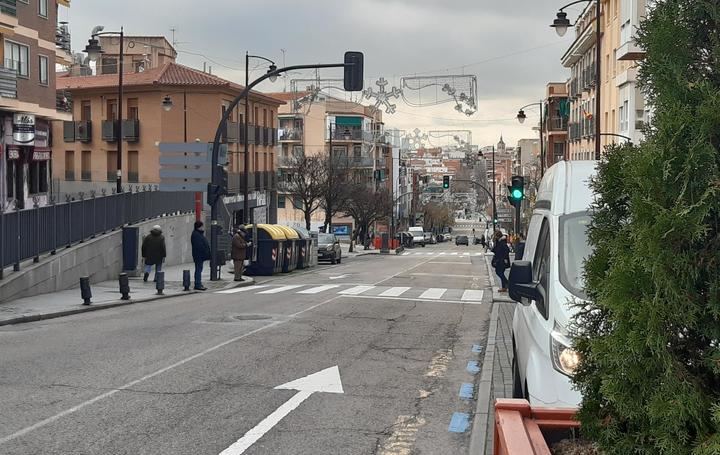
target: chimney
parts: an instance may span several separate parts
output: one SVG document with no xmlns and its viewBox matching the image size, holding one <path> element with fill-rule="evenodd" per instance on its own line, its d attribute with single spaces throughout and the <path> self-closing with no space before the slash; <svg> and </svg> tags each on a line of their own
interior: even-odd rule
<svg viewBox="0 0 720 455">
<path fill-rule="evenodd" d="M 203 62 L 203 72 L 205 73 L 207 72 L 206 63 L 207 62 Z"/>
<path fill-rule="evenodd" d="M 208 72 L 211 76 L 212 74 L 212 66 L 210 65 L 208 65 Z"/>
</svg>

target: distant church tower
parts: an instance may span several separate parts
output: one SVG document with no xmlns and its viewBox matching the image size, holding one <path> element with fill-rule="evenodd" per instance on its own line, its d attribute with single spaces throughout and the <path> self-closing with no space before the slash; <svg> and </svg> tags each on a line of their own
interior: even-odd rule
<svg viewBox="0 0 720 455">
<path fill-rule="evenodd" d="M 505 153 L 506 150 L 506 146 L 503 140 L 502 133 L 500 139 L 500 140 L 497 145 L 497 152 L 500 153 Z"/>
</svg>

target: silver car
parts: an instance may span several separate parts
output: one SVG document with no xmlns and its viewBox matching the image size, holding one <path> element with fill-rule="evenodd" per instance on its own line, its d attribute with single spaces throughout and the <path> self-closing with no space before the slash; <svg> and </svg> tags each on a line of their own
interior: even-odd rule
<svg viewBox="0 0 720 455">
<path fill-rule="evenodd" d="M 318 260 L 329 260 L 333 264 L 337 264 L 341 263 L 342 256 L 342 252 L 339 240 L 337 238 L 334 234 L 325 234 L 321 233 L 318 237 Z"/>
</svg>

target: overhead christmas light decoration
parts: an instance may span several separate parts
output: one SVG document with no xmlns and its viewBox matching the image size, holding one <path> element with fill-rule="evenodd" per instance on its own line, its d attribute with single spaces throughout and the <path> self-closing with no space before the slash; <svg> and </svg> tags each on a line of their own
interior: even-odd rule
<svg viewBox="0 0 720 455">
<path fill-rule="evenodd" d="M 477 79 L 475 75 L 439 75 L 437 76 L 417 76 L 401 78 L 401 91 L 403 99 L 409 106 L 418 107 L 432 106 L 445 103 L 454 102 L 456 111 L 471 117 L 477 110 Z"/>
<path fill-rule="evenodd" d="M 405 135 L 404 139 L 407 143 L 407 148 L 411 150 L 417 150 L 421 148 L 425 147 L 428 141 L 428 135 L 422 132 L 419 128 L 415 128 L 413 131 Z"/>
<path fill-rule="evenodd" d="M 387 92 L 384 87 L 388 85 L 388 81 L 383 77 L 382 77 L 376 81 L 376 85 L 380 88 L 376 91 L 371 87 L 369 87 L 362 92 L 364 97 L 369 100 L 375 99 L 375 103 L 370 107 L 373 113 L 377 112 L 383 105 L 387 114 L 393 114 L 396 110 L 397 105 L 390 102 L 394 98 L 399 99 L 402 93 L 400 89 L 393 87 L 391 91 Z"/>
</svg>

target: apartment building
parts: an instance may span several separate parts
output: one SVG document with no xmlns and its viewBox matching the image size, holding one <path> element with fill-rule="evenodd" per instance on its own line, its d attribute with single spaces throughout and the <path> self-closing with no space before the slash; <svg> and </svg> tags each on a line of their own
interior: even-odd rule
<svg viewBox="0 0 720 455">
<path fill-rule="evenodd" d="M 543 138 L 545 155 L 545 168 L 548 168 L 557 162 L 567 159 L 568 143 L 568 120 L 570 116 L 570 102 L 568 96 L 567 83 L 552 82 L 547 84 L 544 105 L 545 118 L 544 127 L 542 134 Z"/>
<path fill-rule="evenodd" d="M 283 192 L 283 184 L 293 172 L 294 156 L 303 155 L 310 156 L 328 152 L 332 148 L 333 157 L 346 157 L 351 169 L 352 178 L 357 182 L 367 183 L 369 192 L 383 187 L 390 191 L 392 186 L 391 172 L 393 168 L 393 154 L 389 139 L 385 134 L 381 111 L 373 112 L 371 108 L 358 103 L 341 100 L 321 93 L 313 95 L 308 92 L 286 92 L 269 94 L 288 103 L 279 109 L 279 144 L 277 168 L 278 176 L 278 195 L 277 200 L 278 222 L 290 225 L 305 226 L 304 215 L 298 208 L 300 201 L 294 201 L 287 191 Z M 341 216 L 333 219 L 333 231 L 344 235 L 353 231 L 352 220 Z M 310 227 L 315 230 L 324 223 L 324 212 L 320 209 L 313 214 Z"/>
<path fill-rule="evenodd" d="M 3 158 L 0 162 L 0 198 L 3 202 L 1 210 L 24 209 L 47 204 L 50 193 L 51 127 L 53 122 L 71 119 L 66 101 L 56 99 L 54 72 L 56 63 L 68 63 L 71 59 L 69 46 L 70 40 L 67 24 L 58 24 L 58 10 L 70 6 L 70 0 L 0 0 L 0 35 L 4 44 L 0 47 L 3 62 L 0 68 L 0 120 L 3 132 L 0 152 Z"/>
<path fill-rule="evenodd" d="M 54 186 L 58 194 L 75 194 L 80 191 L 110 191 L 115 188 L 118 142 L 123 141 L 121 170 L 123 184 L 137 186 L 160 184 L 160 144 L 182 142 L 212 142 L 220 118 L 234 98 L 242 92 L 242 86 L 207 73 L 166 60 L 161 59 L 150 63 L 163 62 L 158 67 L 144 68 L 128 65 L 124 77 L 123 113 L 118 112 L 117 93 L 118 75 L 112 73 L 90 76 L 75 76 L 64 74 L 57 77 L 58 93 L 69 93 L 73 99 L 73 119 L 55 124 L 53 129 L 55 140 L 53 167 Z M 258 92 L 250 92 L 249 141 L 249 220 L 274 221 L 275 152 L 278 108 L 284 102 Z M 225 205 L 237 224 L 242 219 L 244 176 L 244 106 L 241 102 L 230 115 L 223 138 L 228 147 L 230 197 L 225 197 Z M 119 121 L 122 121 L 122 137 L 119 137 Z M 133 43 L 136 37 L 128 37 L 125 42 Z"/>
</svg>

